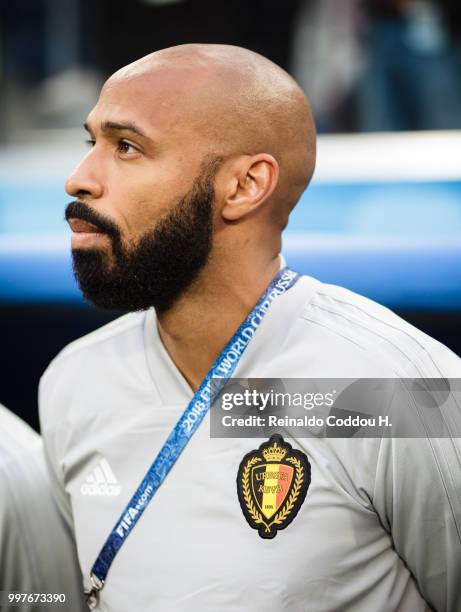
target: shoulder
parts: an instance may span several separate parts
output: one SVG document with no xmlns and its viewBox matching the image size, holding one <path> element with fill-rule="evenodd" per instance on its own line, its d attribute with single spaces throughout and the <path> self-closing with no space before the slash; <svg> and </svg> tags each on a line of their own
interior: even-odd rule
<svg viewBox="0 0 461 612">
<path fill-rule="evenodd" d="M 41 400 L 44 396 L 49 399 L 58 393 L 64 402 L 78 389 L 82 389 L 87 385 L 96 386 L 114 378 L 129 375 L 131 371 L 139 371 L 145 360 L 143 338 L 145 312 L 125 315 L 67 345 L 51 362 L 41 377 L 39 395 Z"/>
<path fill-rule="evenodd" d="M 132 313 L 122 316 L 74 341 L 65 346 L 51 362 L 44 374 L 44 378 L 53 373 L 54 370 L 64 367 L 69 362 L 74 362 L 77 360 L 85 360 L 96 353 L 114 350 L 115 347 L 123 345 L 130 338 L 139 338 L 142 333 L 145 314 L 143 311 L 139 313 Z"/>
<path fill-rule="evenodd" d="M 0 499 L 11 500 L 11 491 L 15 490 L 14 499 L 24 491 L 24 481 L 29 478 L 24 474 L 31 474 L 31 481 L 35 482 L 37 476 L 42 477 L 42 468 L 41 459 L 42 445 L 40 436 L 28 425 L 13 413 L 0 404 Z M 2 504 L 2 513 L 4 513 L 7 507 L 13 512 L 12 504 Z"/>
<path fill-rule="evenodd" d="M 70 357 L 92 352 L 99 349 L 103 350 L 107 346 L 111 346 L 119 342 L 123 342 L 123 338 L 140 330 L 143 324 L 145 312 L 141 312 L 124 315 L 93 331 L 81 337 L 64 347 L 51 363 L 50 366 L 56 365 L 64 361 Z"/>
<path fill-rule="evenodd" d="M 49 476 L 47 472 L 41 437 L 21 419 L 0 404 L 0 549 L 4 563 L 0 565 L 0 583 L 5 590 L 18 590 L 34 592 L 62 592 L 63 588 L 76 610 L 83 610 L 80 600 L 79 573 L 72 541 L 59 513 L 52 494 Z"/>
<path fill-rule="evenodd" d="M 397 375 L 438 377 L 443 376 L 461 377 L 461 361 L 458 356 L 445 346 L 409 323 L 385 306 L 340 286 L 323 283 L 306 277 L 310 290 L 299 316 L 308 326 L 312 334 L 322 339 L 322 343 L 328 351 L 337 350 L 344 359 L 355 354 L 361 354 L 374 361 L 392 369 Z"/>
<path fill-rule="evenodd" d="M 42 441 L 39 435 L 28 425 L 5 407 L 0 404 L 0 499 L 4 501 L 1 505 L 1 513 L 4 518 L 8 513 L 12 516 L 24 513 L 23 504 L 33 501 L 34 505 L 39 505 L 39 501 L 48 491 L 43 489 L 43 484 L 47 485 Z"/>
<path fill-rule="evenodd" d="M 18 417 L 12 412 L 0 404 L 0 449 L 2 457 L 18 454 L 23 454 L 26 450 L 30 450 L 40 446 L 40 436 L 27 424 Z"/>
</svg>

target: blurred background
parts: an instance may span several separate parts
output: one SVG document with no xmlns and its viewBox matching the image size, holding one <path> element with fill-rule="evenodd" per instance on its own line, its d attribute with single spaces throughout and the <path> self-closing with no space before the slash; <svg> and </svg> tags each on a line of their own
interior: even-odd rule
<svg viewBox="0 0 461 612">
<path fill-rule="evenodd" d="M 50 359 L 68 342 L 120 314 L 98 311 L 83 302 L 72 277 L 69 254 L 69 232 L 62 215 L 68 200 L 63 188 L 64 179 L 85 151 L 82 123 L 97 99 L 100 86 L 114 70 L 154 50 L 186 42 L 234 43 L 262 53 L 292 73 L 312 101 L 319 132 L 318 166 L 313 182 L 294 211 L 284 239 L 284 253 L 291 267 L 330 283 L 340 284 L 387 305 L 408 320 L 461 354 L 461 3 L 457 0 L 268 0 L 219 2 L 208 0 L 4 0 L 0 4 L 0 296 L 1 379 L 0 401 L 37 428 L 36 386 Z"/>
</svg>

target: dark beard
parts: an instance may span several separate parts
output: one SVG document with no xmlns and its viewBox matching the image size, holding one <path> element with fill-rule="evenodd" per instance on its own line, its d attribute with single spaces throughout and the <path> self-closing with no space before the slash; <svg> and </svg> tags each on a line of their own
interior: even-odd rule
<svg viewBox="0 0 461 612">
<path fill-rule="evenodd" d="M 158 221 L 153 229 L 146 232 L 136 244 L 128 249 L 123 245 L 120 230 L 109 220 L 102 217 L 82 202 L 73 202 L 66 208 L 66 218 L 72 217 L 86 220 L 94 224 L 109 237 L 112 247 L 112 257 L 100 249 L 76 250 L 72 252 L 74 274 L 85 298 L 100 308 L 128 311 L 139 311 L 154 307 L 158 313 L 168 310 L 194 281 L 207 262 L 212 246 L 213 226 L 214 179 L 219 163 L 219 158 L 208 165 L 194 182 L 192 189 L 177 203 L 173 209 Z"/>
</svg>

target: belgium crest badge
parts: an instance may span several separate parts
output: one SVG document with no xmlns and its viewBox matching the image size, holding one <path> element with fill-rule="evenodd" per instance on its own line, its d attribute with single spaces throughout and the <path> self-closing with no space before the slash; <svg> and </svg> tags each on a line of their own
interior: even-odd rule
<svg viewBox="0 0 461 612">
<path fill-rule="evenodd" d="M 267 539 L 275 538 L 277 531 L 286 527 L 292 522 L 304 501 L 311 479 L 310 463 L 304 453 L 294 449 L 279 434 L 275 434 L 257 449 L 245 455 L 240 465 L 237 478 L 237 487 L 239 500 L 244 516 L 251 527 L 258 530 L 260 537 Z"/>
</svg>

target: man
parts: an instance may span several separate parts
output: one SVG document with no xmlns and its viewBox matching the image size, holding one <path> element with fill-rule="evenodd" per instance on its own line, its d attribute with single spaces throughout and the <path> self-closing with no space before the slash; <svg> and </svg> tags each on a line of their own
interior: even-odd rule
<svg viewBox="0 0 461 612">
<path fill-rule="evenodd" d="M 0 404 L 0 592 L 0 610 L 20 610 L 28 612 L 53 608 L 53 604 L 59 609 L 74 612 L 85 609 L 80 587 L 81 579 L 71 535 L 64 524 L 54 503 L 44 459 L 42 440 L 32 429 Z"/>
<path fill-rule="evenodd" d="M 108 80 L 86 122 L 92 147 L 67 182 L 67 192 L 76 199 L 65 211 L 71 228 L 74 269 L 84 295 L 100 307 L 129 309 L 132 313 L 70 345 L 54 360 L 41 381 L 40 398 L 42 427 L 57 497 L 65 517 L 74 530 L 89 603 L 101 610 L 322 611 L 460 610 L 459 572 L 461 568 L 459 446 L 458 440 L 347 440 L 291 439 L 291 451 L 279 437 L 264 449 L 270 461 L 288 454 L 300 477 L 296 510 L 282 532 L 258 535 L 248 524 L 235 484 L 241 462 L 256 445 L 248 439 L 210 439 L 207 414 L 208 372 L 225 369 L 222 355 L 244 351 L 233 374 L 242 378 L 389 377 L 453 377 L 460 374 L 460 361 L 454 354 L 383 307 L 346 290 L 280 270 L 281 234 L 290 212 L 312 176 L 315 162 L 315 129 L 307 101 L 292 77 L 263 57 L 241 48 L 217 45 L 186 45 L 156 52 L 120 70 Z"/>
</svg>

